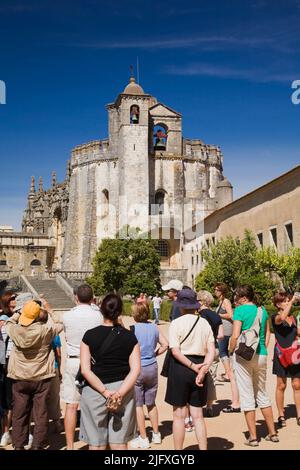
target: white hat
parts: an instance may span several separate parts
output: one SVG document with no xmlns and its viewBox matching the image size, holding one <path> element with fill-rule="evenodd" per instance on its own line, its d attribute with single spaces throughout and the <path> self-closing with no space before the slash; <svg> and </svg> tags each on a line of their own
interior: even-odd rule
<svg viewBox="0 0 300 470">
<path fill-rule="evenodd" d="M 22 309 L 26 303 L 32 300 L 33 300 L 33 295 L 29 292 L 25 293 L 21 293 L 16 296 L 16 304 L 15 311 L 18 311 Z"/>
<path fill-rule="evenodd" d="M 166 285 L 162 286 L 162 290 L 166 291 L 173 290 L 179 291 L 183 288 L 183 284 L 182 281 L 178 280 L 170 280 Z"/>
</svg>

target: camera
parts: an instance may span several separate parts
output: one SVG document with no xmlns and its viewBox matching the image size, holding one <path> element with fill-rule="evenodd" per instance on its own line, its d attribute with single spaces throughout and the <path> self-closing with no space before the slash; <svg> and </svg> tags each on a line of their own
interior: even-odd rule
<svg viewBox="0 0 300 470">
<path fill-rule="evenodd" d="M 296 299 L 297 303 L 300 303 L 300 292 L 294 292 L 294 296 Z"/>
</svg>

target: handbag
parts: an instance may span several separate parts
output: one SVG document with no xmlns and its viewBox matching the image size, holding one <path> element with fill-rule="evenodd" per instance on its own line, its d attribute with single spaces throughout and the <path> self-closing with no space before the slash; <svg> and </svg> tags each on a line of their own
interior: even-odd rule
<svg viewBox="0 0 300 470">
<path fill-rule="evenodd" d="M 97 354 L 103 354 L 110 346 L 121 330 L 117 327 L 112 329 L 110 333 L 106 338 L 102 344 L 100 349 Z M 77 388 L 78 388 L 80 392 L 84 387 L 88 385 L 88 383 L 84 377 L 81 372 L 81 368 L 79 365 L 79 369 L 75 377 L 75 384 Z M 91 363 L 93 366 L 96 362 L 96 361 L 91 355 Z"/>
<path fill-rule="evenodd" d="M 249 329 L 242 332 L 239 337 L 237 347 L 234 353 L 239 356 L 248 361 L 251 361 L 256 353 L 259 343 L 259 334 L 261 325 L 262 317 L 262 308 L 258 306 L 257 314 L 255 320 L 252 325 Z"/>
<path fill-rule="evenodd" d="M 300 346 L 298 342 L 298 339 L 295 339 L 295 340 L 290 347 L 284 348 L 280 346 L 278 342 L 276 342 L 275 347 L 278 359 L 283 367 L 286 368 L 293 365 L 299 365 L 300 363 Z"/>
<path fill-rule="evenodd" d="M 162 368 L 161 373 L 160 375 L 164 377 L 168 377 L 171 363 L 173 360 L 174 359 L 170 348 L 168 348 L 168 349 L 165 356 Z M 184 344 L 183 343 L 189 336 L 195 327 L 198 321 L 199 321 L 200 315 L 198 315 L 197 318 L 188 334 L 185 337 L 181 342 L 180 345 Z"/>
</svg>

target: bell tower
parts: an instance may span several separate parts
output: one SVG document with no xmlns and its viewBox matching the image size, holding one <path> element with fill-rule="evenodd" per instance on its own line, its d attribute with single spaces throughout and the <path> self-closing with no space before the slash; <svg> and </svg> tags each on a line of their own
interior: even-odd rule
<svg viewBox="0 0 300 470">
<path fill-rule="evenodd" d="M 114 105 L 118 116 L 118 142 L 119 172 L 119 199 L 120 203 L 119 212 L 119 229 L 126 223 L 133 227 L 139 227 L 143 232 L 148 230 L 149 198 L 149 109 L 153 103 L 154 98 L 144 92 L 140 85 L 136 83 L 135 79 L 132 74 L 129 83 L 118 97 Z M 123 219 L 124 214 L 128 214 L 128 220 Z"/>
</svg>

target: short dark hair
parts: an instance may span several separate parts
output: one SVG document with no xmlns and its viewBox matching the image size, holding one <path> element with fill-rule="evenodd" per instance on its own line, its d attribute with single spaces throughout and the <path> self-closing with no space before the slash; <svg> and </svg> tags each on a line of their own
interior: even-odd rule
<svg viewBox="0 0 300 470">
<path fill-rule="evenodd" d="M 235 296 L 238 298 L 246 297 L 249 301 L 256 303 L 255 300 L 255 294 L 253 289 L 252 286 L 248 285 L 243 285 L 237 287 L 234 292 Z"/>
<path fill-rule="evenodd" d="M 118 317 L 122 314 L 123 310 L 123 304 L 122 300 L 120 296 L 116 294 L 110 294 L 106 295 L 101 304 L 101 313 L 103 314 L 104 318 L 109 320 L 113 322 L 117 322 Z"/>
<path fill-rule="evenodd" d="M 286 299 L 291 300 L 292 296 L 288 293 L 284 291 L 278 291 L 280 292 L 276 292 L 273 297 L 272 300 L 274 306 L 277 307 L 277 303 L 278 304 L 285 301 Z"/>
<path fill-rule="evenodd" d="M 93 298 L 94 294 L 93 293 L 93 289 L 87 284 L 83 284 L 79 286 L 78 285 L 76 292 L 76 294 L 80 303 L 86 304 L 90 303 Z"/>
</svg>

